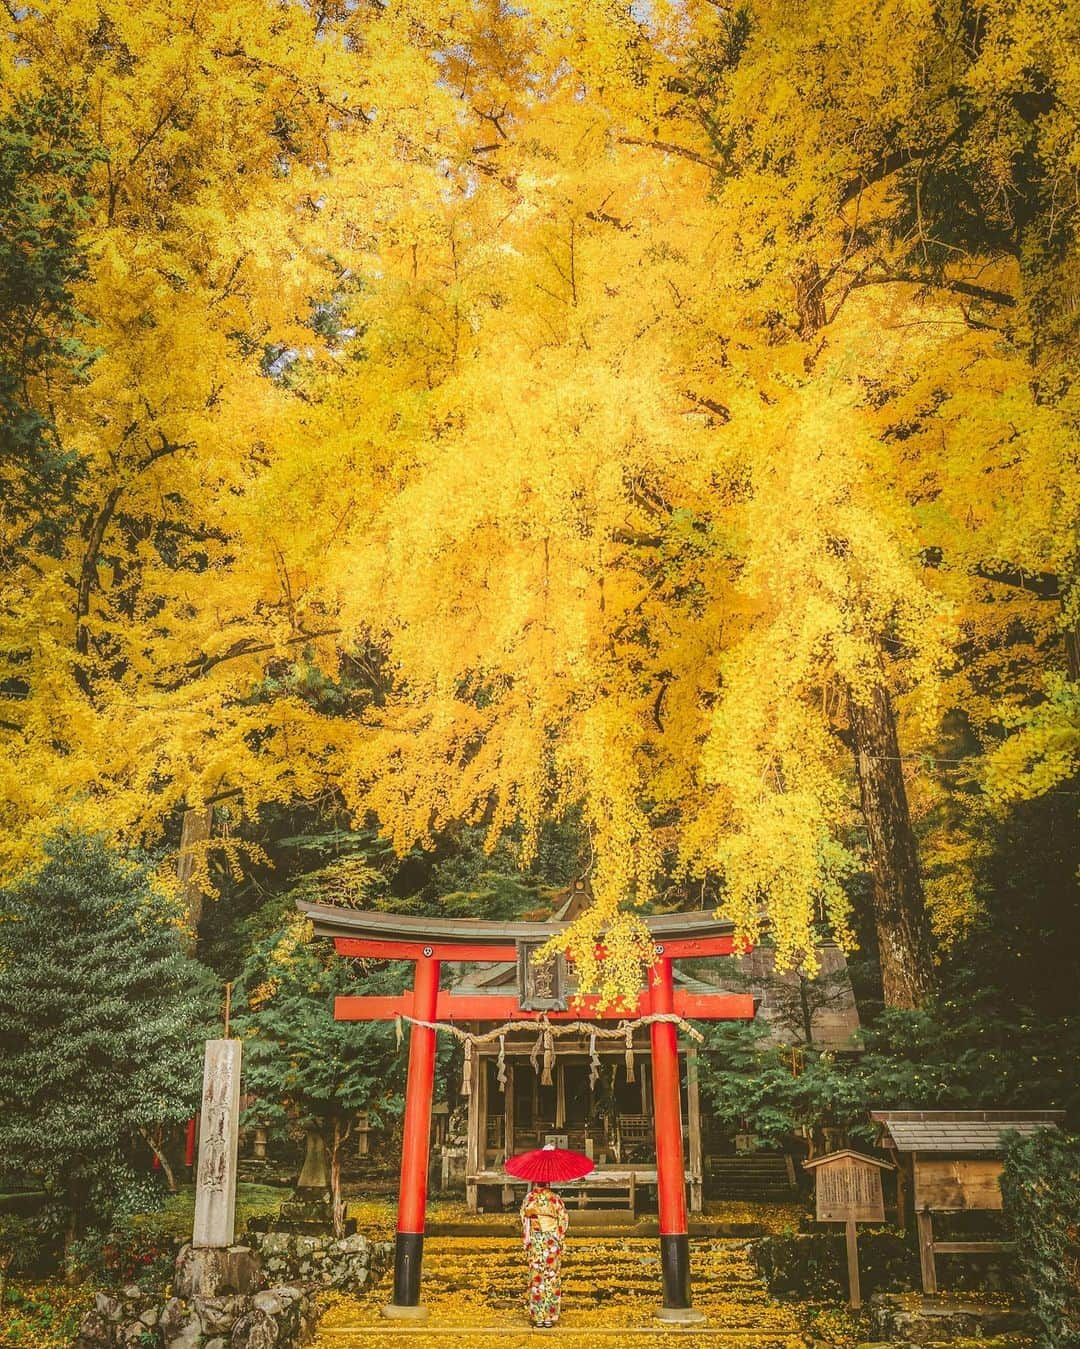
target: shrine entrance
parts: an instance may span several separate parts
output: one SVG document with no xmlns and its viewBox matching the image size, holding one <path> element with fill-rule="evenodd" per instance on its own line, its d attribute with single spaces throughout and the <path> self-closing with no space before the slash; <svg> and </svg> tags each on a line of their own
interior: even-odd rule
<svg viewBox="0 0 1080 1349">
<path fill-rule="evenodd" d="M 331 937 L 340 956 L 414 962 L 413 992 L 391 997 L 345 996 L 335 999 L 336 1020 L 404 1020 L 411 1023 L 392 1301 L 383 1311 L 392 1318 L 423 1318 L 420 1289 L 427 1191 L 436 1034 L 443 1029 L 466 1041 L 466 1083 L 470 1096 L 470 1187 L 510 1185 L 500 1166 L 508 1151 L 532 1146 L 532 1132 L 570 1136 L 570 1113 L 593 1109 L 591 1119 L 574 1123 L 583 1143 L 605 1153 L 597 1180 L 636 1187 L 638 1171 L 656 1187 L 663 1289 L 662 1319 L 679 1322 L 699 1319 L 692 1309 L 687 1224 L 687 1186 L 692 1202 L 700 1202 L 700 1153 L 688 1171 L 684 1150 L 684 1118 L 692 1141 L 697 1113 L 680 1084 L 679 1028 L 692 1039 L 691 1019 L 751 1019 L 755 1001 L 749 994 L 703 993 L 674 988 L 673 961 L 731 955 L 732 927 L 707 913 L 661 915 L 646 919 L 657 953 L 635 1008 L 600 1011 L 596 997 L 573 999 L 572 975 L 563 958 L 539 967 L 531 953 L 568 923 L 507 922 L 404 916 L 299 902 L 318 935 Z M 605 1069 L 600 1047 L 622 1056 L 626 1089 L 637 1081 L 637 1060 L 646 1074 L 641 1113 L 616 1107 L 595 1112 L 596 1088 Z M 511 968 L 516 972 L 513 993 L 501 986 L 439 991 L 443 963 Z M 531 1110 L 518 1135 L 518 1064 L 524 1059 L 535 1069 L 536 1095 L 528 1087 Z M 491 1147 L 492 1067 L 503 1102 L 501 1138 Z M 567 1068 L 574 1087 L 579 1066 L 591 1080 L 588 1107 L 576 1087 L 573 1106 L 567 1094 Z M 643 1122 L 651 1124 L 653 1156 L 632 1164 L 622 1156 L 645 1146 Z M 565 1040 L 569 1057 L 556 1074 L 560 1040 Z M 529 1054 L 516 1055 L 519 1032 L 523 1050 L 531 1040 Z M 508 1042 L 513 1080 L 507 1071 Z"/>
<path fill-rule="evenodd" d="M 593 1157 L 596 1168 L 583 1182 L 559 1189 L 571 1208 L 615 1209 L 632 1213 L 654 1200 L 658 1184 L 649 1026 L 638 1026 L 627 1041 L 623 1033 L 604 1040 L 595 1031 L 554 1038 L 555 1061 L 546 1076 L 537 1049 L 538 1036 L 515 1027 L 493 1039 L 466 1043 L 471 1085 L 467 1100 L 467 1134 L 462 1179 L 469 1209 L 487 1211 L 518 1205 L 526 1185 L 507 1176 L 503 1169 L 506 1159 L 550 1142 Z M 686 1175 L 691 1213 L 701 1212 L 703 1169 L 696 1044 L 678 1049 L 681 1130 L 686 1146 Z M 478 1037 L 496 1030 L 488 1022 L 473 1023 Z"/>
</svg>

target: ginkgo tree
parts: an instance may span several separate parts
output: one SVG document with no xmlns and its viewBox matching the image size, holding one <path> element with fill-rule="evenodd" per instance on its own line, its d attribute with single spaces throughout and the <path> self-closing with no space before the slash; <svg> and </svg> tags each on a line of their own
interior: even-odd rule
<svg viewBox="0 0 1080 1349">
<path fill-rule="evenodd" d="M 271 697 L 253 693 L 271 667 L 279 670 L 333 622 L 304 607 L 302 583 L 272 524 L 251 513 L 247 489 L 302 473 L 310 395 L 286 374 L 291 360 L 302 352 L 310 383 L 339 356 L 337 331 L 324 319 L 376 225 L 376 199 L 385 206 L 401 178 L 418 204 L 419 176 L 410 169 L 430 152 L 412 102 L 414 45 L 425 41 L 418 16 L 285 9 L 253 2 L 197 12 L 169 0 L 136 8 L 94 2 L 14 11 L 0 63 L 9 120 L 45 87 L 57 116 L 26 125 L 22 168 L 53 167 L 53 235 L 72 228 L 61 213 L 62 190 L 79 202 L 78 253 L 58 283 L 71 299 L 65 339 L 93 350 L 76 379 L 24 360 L 28 329 L 5 328 L 5 361 L 21 361 L 24 395 L 52 428 L 54 457 L 79 465 L 76 486 L 62 518 L 39 493 L 37 522 L 5 517 L 2 631 L 4 866 L 14 870 L 33 858 L 59 815 L 132 841 L 156 841 L 170 812 L 219 799 L 283 800 L 326 788 L 330 753 L 306 702 L 279 679 Z M 73 123 L 86 146 L 63 185 L 62 147 Z M 20 487 L 26 455 L 5 461 L 5 496 Z"/>
<path fill-rule="evenodd" d="M 532 71 L 519 87 L 544 92 L 494 111 L 501 132 L 442 249 L 410 250 L 397 284 L 422 314 L 443 313 L 427 354 L 430 414 L 425 446 L 410 426 L 406 466 L 380 516 L 378 566 L 348 578 L 355 625 L 381 620 L 409 687 L 380 717 L 353 787 L 406 842 L 460 813 L 529 819 L 583 797 L 596 834 L 598 909 L 580 924 L 576 954 L 586 970 L 594 934 L 628 894 L 648 895 L 660 863 L 656 821 L 674 817 L 684 864 L 723 872 L 725 907 L 752 936 L 763 904 L 784 957 L 804 956 L 810 922 L 823 906 L 843 936 L 851 797 L 847 750 L 853 750 L 870 860 L 887 999 L 903 1006 L 922 1002 L 932 983 L 930 945 L 896 714 L 899 705 L 912 751 L 929 748 L 950 698 L 988 720 L 957 668 L 978 625 L 977 646 L 997 645 L 1019 624 L 1044 651 L 1058 641 L 1027 590 L 1003 599 L 1007 571 L 1046 565 L 1050 535 L 1067 571 L 1075 457 L 1069 410 L 1041 400 L 1023 336 L 994 318 L 1018 306 L 1026 276 L 993 232 L 942 248 L 914 273 L 904 221 L 912 185 L 900 172 L 924 154 L 887 156 L 880 131 L 857 153 L 839 154 L 850 128 L 882 114 L 862 93 L 840 9 L 827 11 L 833 45 L 762 6 L 739 31 L 651 36 L 623 19 L 587 48 L 565 14 L 544 77 Z M 848 132 L 817 108 L 804 145 L 782 99 L 761 112 L 748 94 L 781 59 L 835 49 L 840 57 L 810 88 L 844 107 Z M 873 57 L 912 115 L 926 116 L 913 87 L 931 11 L 892 56 L 878 44 Z M 653 45 L 653 102 L 679 138 L 633 126 Z M 710 52 L 716 60 L 689 112 L 673 48 L 697 79 Z M 864 235 L 849 217 L 867 195 L 878 220 Z M 1038 654 L 1021 676 L 1028 691 L 1042 680 Z M 718 156 L 725 116 L 738 154 Z M 962 42 L 951 58 L 955 72 L 975 62 Z M 726 106 L 715 74 L 736 70 Z M 491 248 L 490 195 L 504 244 Z M 887 241 L 896 255 L 879 275 L 875 258 Z M 396 772 L 376 780 L 388 744 Z M 596 52 L 612 53 L 606 82 Z M 636 60 L 637 86 L 620 77 Z"/>
<path fill-rule="evenodd" d="M 751 4 L 734 12 L 711 4 L 382 5 L 273 11 L 254 1 L 184 25 L 164 0 L 138 13 L 70 5 L 18 23 L 11 75 L 26 90 L 48 65 L 68 69 L 106 154 L 87 237 L 92 276 L 77 292 L 103 354 L 56 424 L 90 465 L 78 524 L 56 562 L 30 557 L 12 575 L 5 610 L 10 739 L 38 771 L 4 769 L 12 868 L 34 851 L 38 820 L 71 808 L 89 823 L 152 839 L 179 805 L 335 795 L 405 850 L 458 820 L 485 825 L 492 845 L 514 824 L 530 849 L 543 819 L 579 807 L 592 842 L 595 904 L 567 936 L 585 981 L 629 997 L 651 952 L 638 914 L 668 874 L 702 886 L 752 941 L 766 918 L 781 961 L 812 964 L 815 922 L 850 942 L 849 877 L 868 870 L 886 1001 L 919 1006 L 933 987 L 932 941 L 914 823 L 953 789 L 932 765 L 948 718 L 963 718 L 985 803 L 1051 787 L 1076 769 L 1075 686 L 1062 658 L 1075 615 L 1076 432 L 1074 310 L 1058 299 L 1075 273 L 1076 17 L 1030 4 Z M 304 697 L 305 671 L 338 680 L 345 662 L 367 680 L 335 715 Z"/>
</svg>

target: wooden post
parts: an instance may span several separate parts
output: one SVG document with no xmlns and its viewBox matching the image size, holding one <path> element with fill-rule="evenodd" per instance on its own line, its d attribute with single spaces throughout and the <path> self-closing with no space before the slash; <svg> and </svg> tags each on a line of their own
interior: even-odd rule
<svg viewBox="0 0 1080 1349">
<path fill-rule="evenodd" d="M 468 1060 L 469 1078 L 471 1082 L 471 1089 L 468 1097 L 466 1147 L 466 1197 L 467 1205 L 471 1211 L 475 1212 L 477 1208 L 477 1189 L 475 1175 L 479 1167 L 478 1163 L 479 1149 L 478 1072 L 477 1066 L 479 1057 L 476 1045 L 471 1041 L 466 1043 L 465 1053 Z"/>
<path fill-rule="evenodd" d="M 845 1224 L 845 1231 L 849 1288 L 849 1304 L 852 1309 L 858 1309 L 862 1306 L 857 1245 L 857 1225 L 854 1219 L 849 1218 Z"/>
<path fill-rule="evenodd" d="M 514 1155 L 514 1104 L 515 1083 L 514 1078 L 515 1069 L 513 1063 L 506 1065 L 506 1085 L 504 1091 L 504 1162 Z"/>
<path fill-rule="evenodd" d="M 425 1223 L 435 1052 L 435 1030 L 414 1023 L 411 1028 L 402 1143 L 402 1154 L 397 1231 L 395 1249 L 393 1302 L 382 1312 L 392 1318 L 421 1319 L 424 1315 L 419 1302 L 424 1227 Z M 439 981 L 440 961 L 432 957 L 431 948 L 425 948 L 426 953 L 416 960 L 412 1015 L 418 1020 L 432 1022 L 435 1018 Z"/>
<path fill-rule="evenodd" d="M 697 1049 L 692 1047 L 686 1053 L 688 1116 L 688 1138 L 690 1169 L 690 1211 L 699 1214 L 703 1207 L 703 1170 L 698 1061 Z"/>
<path fill-rule="evenodd" d="M 565 1096 L 565 1083 L 564 1062 L 560 1059 L 556 1064 L 555 1078 L 556 1096 L 555 1126 L 556 1132 L 564 1128 L 566 1103 Z"/>
<path fill-rule="evenodd" d="M 923 1289 L 924 1294 L 936 1294 L 938 1290 L 934 1249 L 932 1218 L 929 1209 L 916 1212 L 916 1221 Z"/>
<path fill-rule="evenodd" d="M 474 1082 L 474 1091 L 477 1097 L 477 1109 L 479 1118 L 478 1141 L 478 1171 L 487 1170 L 488 1159 L 487 1150 L 488 1124 L 488 1060 L 478 1051 L 476 1062 L 476 1078 Z"/>
<path fill-rule="evenodd" d="M 897 1158 L 896 1183 L 896 1211 L 897 1225 L 902 1231 L 906 1231 L 907 1223 L 907 1168 L 903 1158 Z"/>
</svg>

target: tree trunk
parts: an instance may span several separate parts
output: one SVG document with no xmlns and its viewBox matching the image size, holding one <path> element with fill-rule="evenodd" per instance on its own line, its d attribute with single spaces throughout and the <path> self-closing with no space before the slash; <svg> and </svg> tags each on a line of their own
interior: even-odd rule
<svg viewBox="0 0 1080 1349">
<path fill-rule="evenodd" d="M 69 1177 L 65 1187 L 68 1209 L 63 1238 L 63 1256 L 64 1282 L 69 1285 L 73 1285 L 78 1281 L 79 1273 L 75 1266 L 75 1246 L 80 1230 L 80 1219 L 85 1210 L 85 1188 L 74 1177 Z"/>
<path fill-rule="evenodd" d="M 187 911 L 190 930 L 189 949 L 194 952 L 204 901 L 204 894 L 194 875 L 197 854 L 201 845 L 210 839 L 213 822 L 213 806 L 196 809 L 186 809 L 183 815 L 180 846 L 177 858 L 177 878 Z"/>
<path fill-rule="evenodd" d="M 149 1148 L 157 1158 L 165 1176 L 169 1193 L 174 1195 L 177 1191 L 177 1182 L 164 1148 L 158 1145 L 148 1130 L 140 1129 L 140 1133 Z"/>
<path fill-rule="evenodd" d="M 799 981 L 799 989 L 800 1005 L 804 1043 L 810 1048 L 813 1044 L 813 1012 L 810 1006 L 808 991 L 808 981 L 801 973 L 798 977 Z"/>
<path fill-rule="evenodd" d="M 297 1181 L 297 1189 L 316 1189 L 325 1191 L 330 1184 L 326 1143 L 319 1129 L 312 1125 L 306 1130 L 304 1163 Z"/>
<path fill-rule="evenodd" d="M 827 318 L 824 301 L 824 287 L 818 263 L 811 259 L 803 262 L 795 276 L 796 306 L 799 317 L 799 336 L 807 340 L 813 337 L 825 325 Z"/>
<path fill-rule="evenodd" d="M 339 1239 L 345 1236 L 346 1205 L 342 1197 L 341 1184 L 341 1167 L 343 1146 L 351 1132 L 351 1125 L 342 1129 L 340 1120 L 335 1119 L 330 1150 L 330 1186 L 332 1202 L 332 1217 L 335 1237 Z"/>
<path fill-rule="evenodd" d="M 875 919 L 885 1004 L 910 1010 L 922 1006 L 932 992 L 934 983 L 931 938 L 902 771 L 893 709 L 885 683 L 876 684 L 866 705 L 849 696 L 849 714 L 862 807 L 868 837 Z"/>
</svg>

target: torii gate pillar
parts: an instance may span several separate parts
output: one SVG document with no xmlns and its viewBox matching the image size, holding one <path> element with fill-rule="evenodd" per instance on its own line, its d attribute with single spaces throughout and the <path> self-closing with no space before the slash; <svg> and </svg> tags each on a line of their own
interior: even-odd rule
<svg viewBox="0 0 1080 1349">
<path fill-rule="evenodd" d="M 664 1304 L 656 1313 L 661 1320 L 685 1324 L 699 1323 L 706 1318 L 691 1306 L 689 1249 L 681 1117 L 680 1082 L 676 1025 L 671 1022 L 653 1022 L 650 1027 L 656 1148 L 659 1223 Z M 648 973 L 652 1013 L 672 1013 L 674 1009 L 672 961 L 658 945 L 659 956 Z"/>
<path fill-rule="evenodd" d="M 393 1319 L 424 1320 L 427 1313 L 420 1303 L 420 1290 L 426 1207 L 436 1031 L 413 1023 L 411 1030 L 403 1130 L 398 1217 L 395 1247 L 393 1302 L 382 1309 L 383 1316 Z M 436 1017 L 440 964 L 431 947 L 425 947 L 415 962 L 412 1017 L 433 1023 Z"/>
</svg>

